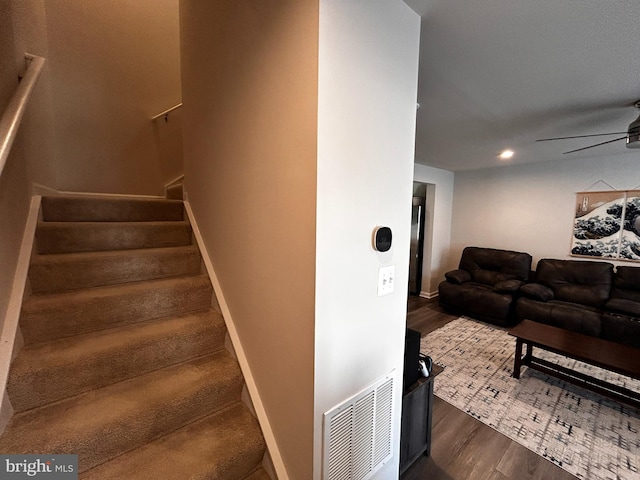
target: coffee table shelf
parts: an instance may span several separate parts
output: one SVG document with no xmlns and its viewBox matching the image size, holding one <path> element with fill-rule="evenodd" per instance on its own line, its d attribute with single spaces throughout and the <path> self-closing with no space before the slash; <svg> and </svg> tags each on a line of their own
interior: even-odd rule
<svg viewBox="0 0 640 480">
<path fill-rule="evenodd" d="M 634 406 L 640 409 L 640 393 L 590 376 L 534 356 L 533 349 L 535 347 L 561 355 L 636 379 L 640 379 L 640 350 L 631 347 L 529 320 L 524 320 L 507 332 L 516 338 L 513 378 L 519 378 L 522 364 L 542 372 Z M 526 353 L 522 355 L 523 345 L 526 345 Z"/>
</svg>

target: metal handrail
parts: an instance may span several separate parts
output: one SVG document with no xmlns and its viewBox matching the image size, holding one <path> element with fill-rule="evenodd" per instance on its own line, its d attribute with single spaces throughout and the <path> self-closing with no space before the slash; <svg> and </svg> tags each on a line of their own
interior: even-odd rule
<svg viewBox="0 0 640 480">
<path fill-rule="evenodd" d="M 29 62 L 28 67 L 7 107 L 0 121 L 0 176 L 1 176 L 21 122 L 24 113 L 33 89 L 36 84 L 46 59 L 42 57 L 25 53 L 25 57 Z"/>
<path fill-rule="evenodd" d="M 178 103 L 172 107 L 154 116 L 151 120 L 154 121 L 160 118 L 164 118 L 165 122 L 169 121 L 168 120 L 168 115 L 175 110 L 180 109 L 178 108 L 182 107 L 182 103 Z"/>
</svg>

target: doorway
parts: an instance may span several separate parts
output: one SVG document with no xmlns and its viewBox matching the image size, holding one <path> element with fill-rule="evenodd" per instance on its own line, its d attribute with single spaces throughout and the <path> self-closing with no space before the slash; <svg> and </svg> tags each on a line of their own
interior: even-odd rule
<svg viewBox="0 0 640 480">
<path fill-rule="evenodd" d="M 411 218 L 411 228 L 408 291 L 410 295 L 420 295 L 422 288 L 422 279 L 424 248 L 425 224 L 426 201 L 427 185 L 419 182 L 413 182 L 413 189 Z"/>
<path fill-rule="evenodd" d="M 409 295 L 420 296 L 429 299 L 438 293 L 433 291 L 432 262 L 434 243 L 434 209 L 436 198 L 436 184 L 415 181 L 413 186 L 411 238 L 410 251 L 409 286 L 408 291 Z"/>
</svg>

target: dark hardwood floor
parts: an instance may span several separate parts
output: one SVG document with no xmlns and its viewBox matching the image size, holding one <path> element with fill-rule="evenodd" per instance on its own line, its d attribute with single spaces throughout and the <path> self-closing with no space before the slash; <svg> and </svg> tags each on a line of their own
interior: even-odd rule
<svg viewBox="0 0 640 480">
<path fill-rule="evenodd" d="M 402 480 L 574 480 L 575 477 L 498 432 L 440 399 L 435 396 L 433 415 L 431 455 L 417 460 L 402 476 Z M 437 301 L 411 296 L 408 301 L 407 316 L 407 327 L 416 330 L 425 335 L 459 317 L 448 313 L 438 306 Z"/>
</svg>

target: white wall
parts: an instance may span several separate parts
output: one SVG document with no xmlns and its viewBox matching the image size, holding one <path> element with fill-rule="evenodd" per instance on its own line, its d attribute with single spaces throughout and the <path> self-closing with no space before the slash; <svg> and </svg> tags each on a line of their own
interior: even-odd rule
<svg viewBox="0 0 640 480">
<path fill-rule="evenodd" d="M 427 219 L 425 229 L 425 238 L 430 238 L 429 242 L 425 242 L 425 248 L 431 249 L 425 252 L 425 257 L 429 258 L 423 269 L 422 288 L 424 295 L 430 297 L 436 295 L 438 285 L 451 265 L 450 252 L 451 232 L 454 186 L 454 172 L 418 164 L 414 164 L 414 180 L 428 184 L 427 205 L 426 209 Z"/>
<path fill-rule="evenodd" d="M 320 20 L 317 210 L 316 284 L 314 458 L 314 479 L 320 479 L 322 414 L 395 368 L 396 376 L 396 395 L 394 457 L 375 477 L 381 479 L 396 479 L 398 474 L 399 429 L 408 271 L 420 17 L 399 0 L 370 1 L 366 0 L 320 0 Z M 375 252 L 371 245 L 372 231 L 379 225 L 390 226 L 393 232 L 393 247 L 388 253 Z M 396 290 L 388 296 L 377 297 L 378 268 L 395 264 Z"/>
<path fill-rule="evenodd" d="M 451 267 L 455 268 L 462 249 L 468 245 L 483 246 L 529 252 L 533 257 L 534 267 L 541 258 L 581 259 L 569 256 L 571 241 L 576 192 L 610 190 L 604 182 L 619 190 L 631 189 L 640 187 L 640 151 L 616 156 L 566 160 L 554 162 L 460 172 L 455 173 L 455 193 L 451 248 Z"/>
</svg>

